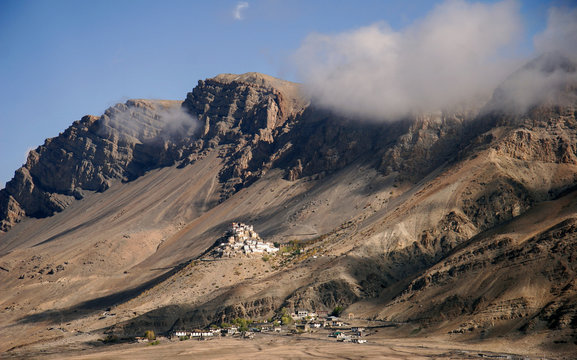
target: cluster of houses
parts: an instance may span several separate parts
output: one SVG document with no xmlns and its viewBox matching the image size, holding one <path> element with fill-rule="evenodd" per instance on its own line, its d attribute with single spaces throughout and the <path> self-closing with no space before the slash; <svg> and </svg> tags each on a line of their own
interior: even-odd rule
<svg viewBox="0 0 577 360">
<path fill-rule="evenodd" d="M 279 251 L 279 248 L 275 247 L 272 243 L 263 241 L 258 234 L 254 231 L 253 226 L 241 223 L 232 223 L 232 225 L 224 239 L 213 251 L 213 255 L 217 257 L 233 257 L 241 255 L 256 255 L 273 254 Z"/>
<path fill-rule="evenodd" d="M 289 326 L 285 325 L 281 325 L 277 322 L 273 322 L 252 323 L 248 331 L 239 331 L 238 327 L 231 325 L 225 328 L 220 328 L 205 330 L 196 330 L 190 331 L 180 330 L 173 332 L 171 337 L 179 339 L 197 339 L 201 340 L 224 336 L 232 336 L 246 338 L 253 338 L 255 333 L 264 332 L 284 333 L 285 332 L 290 333 L 307 332 L 324 329 L 329 331 L 329 337 L 337 338 L 335 339 L 340 342 L 365 343 L 368 342 L 361 337 L 366 336 L 365 329 L 361 327 L 351 326 L 335 316 L 328 316 L 326 311 L 315 312 L 304 310 L 299 310 L 291 314 L 294 324 Z"/>
<path fill-rule="evenodd" d="M 349 325 L 342 321 L 339 317 L 333 316 L 328 316 L 328 312 L 324 311 L 315 312 L 304 310 L 298 310 L 290 315 L 294 322 L 295 321 L 296 330 L 309 331 L 312 329 L 327 328 L 342 328 Z"/>
<path fill-rule="evenodd" d="M 338 316 L 328 316 L 326 311 L 316 313 L 305 310 L 299 310 L 290 315 L 295 322 L 296 329 L 302 331 L 307 332 L 316 329 L 324 328 L 325 329 L 330 329 L 329 337 L 334 337 L 340 342 L 349 342 L 362 344 L 367 342 L 367 340 L 361 337 L 366 336 L 365 328 L 350 325 L 344 322 Z"/>
<path fill-rule="evenodd" d="M 365 329 L 361 327 L 351 327 L 349 331 L 341 330 L 334 331 L 327 336 L 337 338 L 337 341 L 342 342 L 362 343 L 366 343 L 367 341 L 366 339 L 362 339 L 363 334 L 364 336 Z"/>
<path fill-rule="evenodd" d="M 230 325 L 222 329 L 218 328 L 203 330 L 196 330 L 190 331 L 180 330 L 172 332 L 171 337 L 183 340 L 183 338 L 204 340 L 222 336 L 232 336 L 246 338 L 253 338 L 255 333 L 266 332 L 282 333 L 286 332 L 289 333 L 308 332 L 323 329 L 329 331 L 328 336 L 335 338 L 340 342 L 349 342 L 361 344 L 368 342 L 362 337 L 366 336 L 365 328 L 349 325 L 336 316 L 329 316 L 326 311 L 318 311 L 298 310 L 291 314 L 294 324 L 289 326 L 285 325 L 281 325 L 277 322 L 272 322 L 252 323 L 247 331 L 240 331 L 238 327 L 234 325 Z"/>
</svg>

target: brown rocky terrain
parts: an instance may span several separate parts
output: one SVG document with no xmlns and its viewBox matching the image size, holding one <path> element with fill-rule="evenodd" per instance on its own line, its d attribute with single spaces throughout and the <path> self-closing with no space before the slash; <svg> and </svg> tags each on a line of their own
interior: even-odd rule
<svg viewBox="0 0 577 360">
<path fill-rule="evenodd" d="M 338 305 L 357 318 L 389 321 L 416 329 L 410 336 L 436 336 L 447 341 L 489 346 L 505 340 L 520 345 L 511 352 L 528 355 L 557 348 L 556 357 L 574 352 L 577 341 L 575 214 L 577 162 L 577 105 L 574 87 L 564 86 L 562 105 L 546 101 L 516 113 L 497 106 L 506 83 L 483 108 L 422 114 L 390 123 L 377 123 L 342 117 L 313 106 L 299 95 L 297 84 L 250 72 L 243 75 L 225 74 L 200 82 L 183 102 L 132 100 L 109 109 L 101 118 L 87 116 L 31 153 L 27 162 L 0 193 L 0 278 L 0 334 L 11 334 L 0 349 L 8 354 L 25 354 L 31 343 L 52 344 L 56 339 L 81 342 L 86 333 L 136 336 L 151 328 L 160 334 L 182 327 L 201 327 L 238 317 L 265 319 L 279 315 L 281 308 L 330 310 Z M 234 221 L 251 224 L 264 240 L 290 247 L 289 254 L 262 258 L 205 259 L 203 255 Z"/>
<path fill-rule="evenodd" d="M 175 127 L 184 127 L 184 131 L 188 131 L 196 125 L 193 119 L 178 114 L 180 103 L 175 101 L 130 100 L 125 104 L 119 104 L 107 110 L 101 117 L 87 116 L 75 122 L 56 138 L 47 139 L 44 145 L 30 151 L 26 164 L 15 172 L 15 176 L 0 193 L 1 228 L 5 231 L 25 216 L 34 217 L 42 217 L 49 216 L 66 208 L 74 200 L 82 199 L 86 191 L 102 192 L 110 187 L 110 182 L 115 179 L 130 180 L 139 176 L 152 167 L 171 165 L 178 156 L 173 152 L 174 142 L 178 138 L 171 133 L 179 133 Z"/>
</svg>

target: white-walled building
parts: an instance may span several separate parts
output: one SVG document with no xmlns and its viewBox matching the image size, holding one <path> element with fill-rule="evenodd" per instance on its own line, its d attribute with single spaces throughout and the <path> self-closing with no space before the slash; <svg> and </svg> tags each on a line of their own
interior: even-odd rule
<svg viewBox="0 0 577 360">
<path fill-rule="evenodd" d="M 228 238 L 219 245 L 213 251 L 216 256 L 225 257 L 233 257 L 239 255 L 254 255 L 273 254 L 279 251 L 279 248 L 275 247 L 272 243 L 262 241 L 259 235 L 254 231 L 253 226 L 241 223 L 232 223 L 232 225 L 228 232 Z"/>
</svg>

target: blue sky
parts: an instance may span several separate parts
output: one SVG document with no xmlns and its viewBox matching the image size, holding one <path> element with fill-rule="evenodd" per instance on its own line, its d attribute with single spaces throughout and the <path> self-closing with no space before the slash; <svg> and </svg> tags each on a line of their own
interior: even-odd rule
<svg viewBox="0 0 577 360">
<path fill-rule="evenodd" d="M 291 80 L 299 80 L 289 60 L 310 33 L 333 34 L 352 30 L 379 22 L 385 22 L 393 29 L 401 29 L 426 16 L 440 1 L 289 1 L 269 0 L 223 1 L 69 0 L 1 0 L 0 5 L 0 188 L 13 176 L 13 172 L 24 163 L 27 150 L 42 144 L 45 138 L 56 136 L 73 122 L 86 114 L 100 115 L 107 107 L 131 98 L 183 99 L 199 80 L 222 73 L 261 72 Z M 571 1 L 553 1 L 518 1 L 523 24 L 522 39 L 517 51 L 527 56 L 532 53 L 532 37 L 546 27 L 547 9 L 553 5 L 572 5 Z"/>
</svg>

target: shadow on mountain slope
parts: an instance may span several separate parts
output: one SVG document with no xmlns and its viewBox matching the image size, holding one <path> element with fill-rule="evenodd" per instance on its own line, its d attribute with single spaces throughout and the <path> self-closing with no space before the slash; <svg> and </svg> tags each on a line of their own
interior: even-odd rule
<svg viewBox="0 0 577 360">
<path fill-rule="evenodd" d="M 22 324 L 47 322 L 53 324 L 67 322 L 92 315 L 104 311 L 110 307 L 129 300 L 169 278 L 186 264 L 182 264 L 146 282 L 139 286 L 123 291 L 118 292 L 83 302 L 73 306 L 63 309 L 49 310 L 34 314 L 27 315 L 17 320 L 17 323 Z"/>
</svg>

